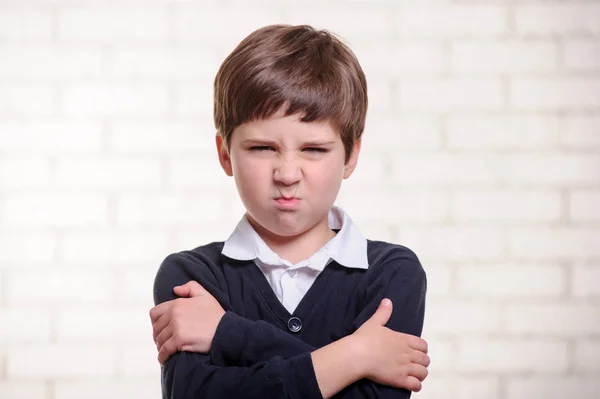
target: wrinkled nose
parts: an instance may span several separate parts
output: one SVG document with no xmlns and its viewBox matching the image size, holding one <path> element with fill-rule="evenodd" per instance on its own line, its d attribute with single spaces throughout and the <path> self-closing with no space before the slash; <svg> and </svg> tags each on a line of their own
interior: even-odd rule
<svg viewBox="0 0 600 399">
<path fill-rule="evenodd" d="M 292 185 L 298 182 L 301 178 L 302 173 L 299 163 L 291 160 L 286 159 L 282 159 L 280 163 L 275 167 L 273 175 L 275 182 L 288 186 Z"/>
</svg>

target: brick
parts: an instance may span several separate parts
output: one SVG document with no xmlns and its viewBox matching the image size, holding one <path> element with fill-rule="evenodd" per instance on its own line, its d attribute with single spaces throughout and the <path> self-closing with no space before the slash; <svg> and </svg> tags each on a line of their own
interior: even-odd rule
<svg viewBox="0 0 600 399">
<path fill-rule="evenodd" d="M 37 86 L 24 83 L 18 85 L 7 83 L 0 83 L 0 115 L 6 115 L 11 116 L 15 115 L 22 116 L 51 116 L 54 112 L 54 94 L 52 88 L 48 86 Z"/>
<path fill-rule="evenodd" d="M 571 40 L 567 40 L 564 45 L 564 63 L 567 68 L 577 70 L 588 71 L 597 71 L 600 67 L 600 44 L 596 41 L 592 40 L 575 39 Z"/>
<path fill-rule="evenodd" d="M 465 376 L 450 374 L 438 374 L 431 372 L 423 385 L 423 390 L 418 393 L 418 396 L 428 399 L 444 399 L 448 398 L 459 399 L 499 399 L 499 385 L 498 378 L 494 377 L 478 375 L 474 378 L 470 376 Z"/>
<path fill-rule="evenodd" d="M 588 149 L 595 148 L 600 148 L 600 136 L 597 129 L 600 124 L 600 116 L 590 115 L 588 116 L 565 116 L 563 120 L 563 125 L 560 131 L 560 141 L 565 147 L 572 148 Z"/>
<path fill-rule="evenodd" d="M 95 48 L 68 46 L 41 46 L 37 45 L 25 46 L 0 46 L 0 57 L 3 61 L 0 65 L 0 76 L 10 78 L 98 78 L 102 76 L 107 66 L 107 61 L 101 48 Z"/>
<path fill-rule="evenodd" d="M 572 293 L 574 297 L 582 298 L 595 297 L 600 298 L 600 285 L 596 282 L 600 281 L 600 265 L 577 265 L 573 267 L 572 286 Z"/>
<path fill-rule="evenodd" d="M 510 252 L 513 256 L 528 259 L 549 259 L 556 260 L 556 258 L 575 260 L 591 258 L 600 256 L 600 246 L 597 245 L 597 237 L 598 233 L 597 229 L 589 228 L 559 228 L 555 229 L 541 228 L 532 228 L 530 229 L 515 229 L 509 232 L 508 237 L 508 244 Z M 560 246 L 555 244 L 560 242 Z"/>
<path fill-rule="evenodd" d="M 96 152 L 102 148 L 102 139 L 103 129 L 100 123 L 89 120 L 85 122 L 69 118 L 69 121 L 49 119 L 42 122 L 31 122 L 19 123 L 7 121 L 0 122 L 0 131 L 9 133 L 0 135 L 0 151 L 21 155 L 24 152 L 36 154 L 42 154 Z"/>
<path fill-rule="evenodd" d="M 207 126 L 212 126 L 213 122 L 212 118 L 213 112 L 214 90 L 212 84 L 203 84 L 187 83 L 183 84 L 175 82 L 174 84 L 173 105 L 174 111 L 177 116 L 199 116 L 205 118 Z"/>
<path fill-rule="evenodd" d="M 240 204 L 240 209 L 236 211 L 230 211 L 231 215 L 229 218 L 218 223 L 212 224 L 209 229 L 202 228 L 200 225 L 196 226 L 178 228 L 173 237 L 173 250 L 190 249 L 216 241 L 225 241 L 233 231 L 237 223 L 244 213 L 245 211 Z"/>
<path fill-rule="evenodd" d="M 243 39 L 252 32 L 260 27 L 276 23 L 281 23 L 280 13 L 274 7 L 258 9 L 254 7 L 249 7 L 245 4 L 240 7 L 236 7 L 236 12 L 232 13 L 230 9 L 222 6 L 203 7 L 184 4 L 179 4 L 174 10 L 171 21 L 175 39 L 180 42 L 193 41 L 201 41 L 224 46 L 228 53 Z M 220 32 L 216 36 L 215 32 Z M 227 29 L 223 29 L 226 25 Z"/>
<path fill-rule="evenodd" d="M 506 327 L 508 331 L 518 333 L 525 333 L 571 335 L 586 335 L 600 332 L 600 306 L 586 305 L 570 305 L 566 304 L 556 305 L 549 304 L 537 305 L 508 305 L 506 311 Z"/>
<path fill-rule="evenodd" d="M 159 379 L 161 367 L 157 359 L 158 352 L 152 340 L 152 334 L 150 331 L 148 344 L 144 345 L 127 345 L 121 353 L 123 360 L 123 368 L 122 373 L 129 378 L 130 377 L 149 377 L 154 376 Z"/>
<path fill-rule="evenodd" d="M 425 328 L 423 338 L 428 342 L 428 354 L 432 360 L 431 364 L 428 370 L 431 373 L 451 372 L 454 368 L 454 364 L 453 360 L 456 356 L 456 349 L 453 341 L 436 338 L 429 338 L 430 329 L 429 324 L 425 324 L 424 327 Z"/>
<path fill-rule="evenodd" d="M 451 261 L 458 260 L 462 261 L 473 260 L 489 260 L 501 258 L 504 253 L 505 240 L 502 233 L 498 229 L 478 227 L 438 227 L 427 228 L 403 228 L 399 233 L 398 243 L 407 246 L 416 252 L 420 257 L 437 260 Z"/>
<path fill-rule="evenodd" d="M 102 306 L 70 306 L 59 309 L 56 319 L 57 340 L 67 343 L 78 342 L 97 342 L 109 340 L 124 342 L 146 341 L 153 346 L 152 331 L 152 325 L 148 313 L 150 308 L 142 307 L 122 306 L 118 308 Z M 151 292 L 153 286 L 149 285 L 147 290 Z"/>
<path fill-rule="evenodd" d="M 515 77 L 509 82 L 509 103 L 512 107 L 519 108 L 547 110 L 563 109 L 570 110 L 579 110 L 582 108 L 596 108 L 600 107 L 600 79 L 589 77 L 549 78 L 538 77 L 519 78 Z"/>
<path fill-rule="evenodd" d="M 501 190 L 461 190 L 453 193 L 451 210 L 453 219 L 459 222 L 476 221 L 518 222 L 529 221 L 534 222 L 557 221 L 561 213 L 561 198 L 558 192 L 505 189 Z"/>
<path fill-rule="evenodd" d="M 203 189 L 212 188 L 227 191 L 231 194 L 236 195 L 235 187 L 235 183 L 232 178 L 226 175 L 219 164 L 216 148 L 215 146 L 215 151 L 204 156 L 182 157 L 173 158 L 170 165 L 170 176 L 169 185 L 174 188 L 181 189 L 181 188 L 190 189 Z"/>
<path fill-rule="evenodd" d="M 366 219 L 377 223 L 411 221 L 430 222 L 440 222 L 446 217 L 446 197 L 435 190 L 401 190 L 390 188 L 383 189 L 370 184 L 355 185 L 355 190 L 348 191 L 348 195 L 343 195 L 338 198 L 338 203 L 351 215 L 357 219 Z M 364 203 L 377 203 L 376 207 L 365 207 Z M 390 209 L 395 209 L 391 213 Z M 351 187 L 348 183 L 347 187 Z"/>
<path fill-rule="evenodd" d="M 562 266 L 549 264 L 540 265 L 530 264 L 520 265 L 500 264 L 498 265 L 462 265 L 458 267 L 458 293 L 462 296 L 473 298 L 508 299 L 523 298 L 559 298 L 566 290 L 566 277 Z"/>
<path fill-rule="evenodd" d="M 575 351 L 574 365 L 576 372 L 584 374 L 585 373 L 600 373 L 600 341 L 594 340 L 582 340 L 576 342 Z"/>
<path fill-rule="evenodd" d="M 147 264 L 147 268 L 142 270 L 124 270 L 119 276 L 117 297 L 124 302 L 137 304 L 142 303 L 147 306 L 148 311 L 154 306 L 152 289 L 157 271 L 162 261 L 158 260 Z M 165 252 L 163 258 L 167 256 L 168 252 Z"/>
<path fill-rule="evenodd" d="M 386 156 L 395 155 L 399 152 L 411 152 L 416 149 L 437 149 L 441 147 L 442 139 L 440 125 L 439 121 L 430 116 L 402 115 L 395 115 L 394 117 L 388 116 L 377 116 L 368 118 L 363 135 L 361 152 L 373 152 L 384 153 Z M 359 163 L 365 158 L 362 154 Z"/>
<path fill-rule="evenodd" d="M 573 191 L 570 196 L 569 200 L 569 214 L 572 220 L 581 222 L 600 221 L 600 209 L 597 204 L 600 204 L 600 191 Z"/>
<path fill-rule="evenodd" d="M 200 156 L 199 151 L 216 154 L 214 133 L 201 133 L 201 127 L 197 124 L 160 122 L 156 123 L 138 122 L 116 122 L 112 130 L 112 140 L 111 147 L 115 152 L 132 153 L 191 153 L 196 157 Z"/>
<path fill-rule="evenodd" d="M 372 114 L 383 113 L 387 112 L 391 109 L 393 93 L 393 84 L 391 80 L 379 79 L 381 80 L 375 80 L 370 82 L 368 87 L 369 105 L 369 112 Z"/>
<path fill-rule="evenodd" d="M 456 399 L 479 399 L 483 398 L 490 399 L 498 399 L 500 390 L 499 388 L 500 384 L 497 377 L 493 376 L 491 377 L 487 376 L 483 377 L 478 376 L 477 379 L 470 378 L 459 379 L 459 383 L 457 385 L 457 394 L 452 397 Z"/>
<path fill-rule="evenodd" d="M 393 18 L 384 7 L 373 7 L 368 5 L 353 3 L 347 3 L 345 7 L 335 7 L 319 5 L 318 9 L 306 7 L 284 7 L 282 22 L 289 24 L 310 24 L 318 29 L 325 29 L 337 35 L 347 44 L 352 48 L 353 41 L 380 38 L 388 38 L 392 36 L 393 30 Z M 360 14 L 360 18 L 355 17 Z"/>
<path fill-rule="evenodd" d="M 9 303 L 20 304 L 39 304 L 49 302 L 58 304 L 72 302 L 84 303 L 93 302 L 107 302 L 114 296 L 114 283 L 111 273 L 106 272 L 66 270 L 44 271 L 29 271 L 15 271 L 9 274 L 6 283 L 6 298 Z"/>
<path fill-rule="evenodd" d="M 47 10 L 28 8 L 18 8 L 12 9 L 10 8 L 0 9 L 0 40 L 30 41 L 51 41 L 53 25 L 51 10 Z"/>
<path fill-rule="evenodd" d="M 160 7 L 143 6 L 145 7 L 101 7 L 79 8 L 60 7 L 58 17 L 59 39 L 64 42 L 85 42 L 94 41 L 109 42 L 138 41 L 153 42 L 166 40 L 167 34 L 167 23 L 166 8 Z"/>
<path fill-rule="evenodd" d="M 452 267 L 449 265 L 444 264 L 440 262 L 426 262 L 423 266 L 427 275 L 427 298 L 442 297 L 448 297 L 453 291 L 454 281 L 454 273 Z"/>
<path fill-rule="evenodd" d="M 114 189 L 160 188 L 162 173 L 160 159 L 140 158 L 101 158 L 97 157 L 75 158 L 61 157 L 56 166 L 55 182 L 60 187 L 75 187 L 79 189 L 91 188 Z"/>
<path fill-rule="evenodd" d="M 537 376 L 528 378 L 516 378 L 507 380 L 507 397 L 514 399 L 528 399 L 533 398 L 556 399 L 560 399 L 571 396 L 577 397 L 579 399 L 596 399 L 600 390 L 600 380 L 595 376 L 561 376 L 559 379 L 554 376 Z"/>
<path fill-rule="evenodd" d="M 400 7 L 396 18 L 396 25 L 399 35 L 409 37 L 417 36 L 424 37 L 476 37 L 501 35 L 507 31 L 507 9 L 501 6 L 491 5 L 446 5 L 437 7 Z"/>
<path fill-rule="evenodd" d="M 558 51 L 556 44 L 550 41 L 531 41 L 515 40 L 485 41 L 479 40 L 470 42 L 456 42 L 452 48 L 452 70 L 461 73 L 507 73 L 512 74 L 534 72 L 546 72 L 557 71 Z"/>
<path fill-rule="evenodd" d="M 103 399 L 107 398 L 116 399 L 127 399 L 137 397 L 151 399 L 161 399 L 161 379 L 156 376 L 151 377 L 139 378 L 129 377 L 125 380 L 112 378 L 96 379 L 82 379 L 66 381 L 64 380 L 57 380 L 54 384 L 54 399 L 78 399 L 82 398 L 91 399 Z"/>
<path fill-rule="evenodd" d="M 102 226 L 106 225 L 108 208 L 106 199 L 101 196 L 93 195 L 61 195 L 49 194 L 42 196 L 30 194 L 16 195 L 7 196 L 3 207 L 0 208 L 0 218 L 5 226 L 12 227 L 79 227 Z"/>
<path fill-rule="evenodd" d="M 17 342 L 46 341 L 50 339 L 51 333 L 51 320 L 49 311 L 16 307 L 14 308 L 0 308 L 0 324 L 2 327 L 0 330 L 0 342 L 5 342 L 12 343 Z"/>
<path fill-rule="evenodd" d="M 10 399 L 47 399 L 47 386 L 45 382 L 41 381 L 0 381 L 0 397 Z"/>
<path fill-rule="evenodd" d="M 566 343 L 559 340 L 542 338 L 532 339 L 484 339 L 468 337 L 460 340 L 458 350 L 456 370 L 467 372 L 494 372 L 513 373 L 534 372 L 538 373 L 551 372 L 565 372 L 568 366 L 568 349 Z M 545 397 L 532 395 L 526 397 Z"/>
<path fill-rule="evenodd" d="M 437 334 L 446 335 L 476 333 L 485 333 L 497 331 L 501 326 L 500 309 L 498 305 L 490 304 L 478 304 L 473 302 L 457 301 L 428 301 L 427 308 L 425 316 L 425 322 L 428 334 Z"/>
<path fill-rule="evenodd" d="M 502 181 L 513 184 L 526 183 L 530 186 L 546 186 L 563 185 L 590 184 L 596 184 L 600 176 L 600 159 L 597 155 L 575 154 L 560 154 L 556 153 L 540 154 L 517 154 L 499 158 L 499 163 L 503 164 L 500 173 L 502 177 Z"/>
<path fill-rule="evenodd" d="M 151 262 L 160 262 L 167 254 L 167 232 L 135 231 L 120 230 L 116 231 L 90 232 L 67 232 L 61 244 L 61 259 L 64 263 L 78 267 L 89 266 L 96 268 L 110 268 L 120 267 L 124 264 L 131 266 L 136 263 L 145 265 Z M 99 246 L 103 251 L 98 251 Z"/>
<path fill-rule="evenodd" d="M 50 180 L 49 163 L 47 160 L 34 157 L 21 156 L 23 157 L 6 158 L 0 159 L 0 189 L 15 189 L 42 188 L 48 185 Z"/>
<path fill-rule="evenodd" d="M 112 76 L 131 78 L 158 78 L 181 79 L 213 79 L 220 65 L 215 52 L 206 49 L 190 47 L 160 47 L 142 48 L 130 46 L 132 47 L 119 47 L 113 53 L 109 71 Z"/>
<path fill-rule="evenodd" d="M 551 116 L 545 116 L 529 115 L 525 116 L 507 115 L 489 115 L 481 116 L 471 115 L 467 116 L 455 115 L 447 118 L 444 125 L 447 142 L 447 146 L 452 149 L 485 150 L 525 150 L 533 148 L 539 149 L 544 148 L 550 149 L 558 147 L 559 125 L 558 118 Z"/>
<path fill-rule="evenodd" d="M 69 116 L 119 116 L 123 115 L 148 116 L 164 115 L 167 111 L 167 90 L 166 85 L 156 84 L 90 84 L 67 85 L 64 90 L 63 103 L 64 112 Z"/>
<path fill-rule="evenodd" d="M 452 154 L 424 153 L 417 155 L 413 154 L 401 156 L 393 159 L 391 169 L 392 181 L 404 186 L 416 185 L 428 187 L 432 185 L 439 187 L 455 187 L 459 185 L 490 185 L 502 178 L 503 166 L 502 158 L 498 156 L 486 156 L 482 154 Z"/>
<path fill-rule="evenodd" d="M 352 50 L 356 55 L 367 77 L 384 75 L 393 77 L 397 77 L 399 73 L 407 74 L 412 73 L 418 74 L 429 73 L 438 73 L 443 72 L 445 64 L 443 47 L 441 42 L 423 41 L 411 41 L 405 43 L 391 44 L 368 43 L 352 45 Z"/>
<path fill-rule="evenodd" d="M 600 27 L 598 23 L 600 19 L 600 7 L 596 4 L 591 3 L 587 4 L 557 4 L 529 5 L 517 6 L 515 10 L 515 29 L 518 34 L 549 35 L 588 34 L 596 34 L 600 32 Z"/>
<path fill-rule="evenodd" d="M 410 110 L 481 110 L 498 109 L 504 105 L 504 96 L 501 81 L 497 78 L 464 78 L 442 79 L 429 79 L 425 80 L 416 78 L 400 82 L 399 88 L 400 108 Z"/>
<path fill-rule="evenodd" d="M 202 194 L 203 195 L 169 196 L 154 197 L 133 195 L 124 195 L 119 198 L 117 211 L 119 227 L 137 227 L 158 226 L 162 227 L 173 226 L 187 226 L 200 225 L 207 226 L 206 223 L 215 224 L 222 222 L 223 218 L 227 216 L 225 205 L 219 195 L 210 196 Z M 153 215 L 152 219 L 147 218 L 149 214 Z"/>
<path fill-rule="evenodd" d="M 35 345 L 21 346 L 11 346 L 8 350 L 7 374 L 9 379 L 26 378 L 73 378 L 115 375 L 117 350 L 114 346 L 95 343 L 93 344 Z"/>
</svg>

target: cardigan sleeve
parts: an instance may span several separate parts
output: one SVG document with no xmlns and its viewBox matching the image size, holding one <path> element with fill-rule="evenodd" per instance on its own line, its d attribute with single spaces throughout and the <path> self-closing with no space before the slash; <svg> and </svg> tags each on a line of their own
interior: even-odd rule
<svg viewBox="0 0 600 399">
<path fill-rule="evenodd" d="M 298 350 L 296 355 L 285 358 L 280 355 L 270 357 L 264 361 L 257 362 L 247 367 L 224 366 L 223 359 L 206 354 L 187 352 L 177 352 L 161 366 L 161 382 L 163 399 L 240 398 L 274 397 L 281 398 L 322 398 L 313 367 L 310 351 Z M 186 271 L 184 259 L 178 254 L 173 254 L 163 261 L 154 281 L 154 301 L 155 305 L 177 298 L 172 291 L 174 287 L 188 282 L 190 278 Z M 244 335 L 237 334 L 230 337 L 232 346 L 243 344 L 237 341 Z M 244 319 L 238 317 L 233 321 L 243 328 L 248 324 L 243 323 Z M 214 288 L 209 280 L 204 282 L 210 287 L 214 294 Z M 228 313 L 227 318 L 231 318 L 232 314 Z M 279 347 L 286 347 L 283 343 Z"/>
</svg>

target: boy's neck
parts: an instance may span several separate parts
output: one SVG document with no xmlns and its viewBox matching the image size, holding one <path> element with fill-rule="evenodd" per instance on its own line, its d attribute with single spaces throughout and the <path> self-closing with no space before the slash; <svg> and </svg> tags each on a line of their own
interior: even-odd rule
<svg viewBox="0 0 600 399">
<path fill-rule="evenodd" d="M 270 249 L 274 252 L 281 258 L 295 264 L 310 257 L 325 245 L 331 238 L 335 237 L 336 233 L 329 228 L 327 218 L 307 231 L 296 236 L 279 236 L 272 233 L 258 224 L 247 214 L 248 221 Z"/>
</svg>

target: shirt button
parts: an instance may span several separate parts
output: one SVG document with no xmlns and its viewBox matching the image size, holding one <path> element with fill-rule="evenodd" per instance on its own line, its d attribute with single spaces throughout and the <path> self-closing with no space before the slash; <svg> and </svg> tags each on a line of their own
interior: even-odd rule
<svg viewBox="0 0 600 399">
<path fill-rule="evenodd" d="M 302 323 L 300 319 L 296 317 L 291 317 L 288 321 L 288 326 L 289 330 L 295 333 L 300 331 L 302 327 Z"/>
<path fill-rule="evenodd" d="M 291 270 L 289 273 L 290 277 L 293 278 L 297 277 L 298 273 L 298 271 L 296 270 Z"/>
</svg>

